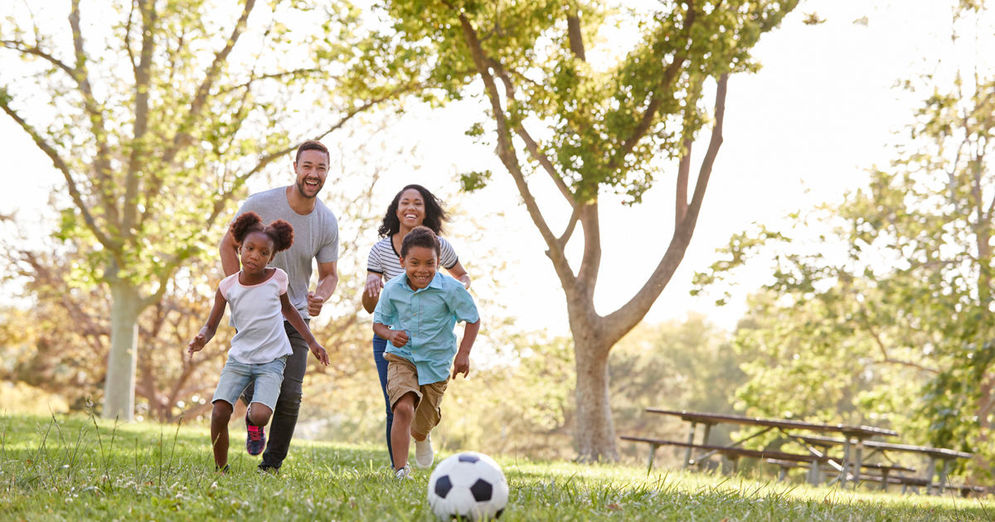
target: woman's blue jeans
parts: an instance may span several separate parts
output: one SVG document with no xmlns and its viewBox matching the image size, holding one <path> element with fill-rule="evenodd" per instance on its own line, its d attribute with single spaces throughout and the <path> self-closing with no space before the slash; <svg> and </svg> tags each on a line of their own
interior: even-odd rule
<svg viewBox="0 0 995 522">
<path fill-rule="evenodd" d="M 386 389 L 387 383 L 387 373 L 388 363 L 384 358 L 384 354 L 386 347 L 388 341 L 374 334 L 373 341 L 373 351 L 374 359 L 377 369 L 386 410 L 386 440 L 388 452 L 392 467 L 393 465 L 393 457 L 391 443 L 391 431 L 393 418 L 393 414 Z"/>
</svg>

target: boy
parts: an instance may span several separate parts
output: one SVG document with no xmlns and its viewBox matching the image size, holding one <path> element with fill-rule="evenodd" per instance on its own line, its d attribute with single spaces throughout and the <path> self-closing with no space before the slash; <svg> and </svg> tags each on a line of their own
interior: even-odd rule
<svg viewBox="0 0 995 522">
<path fill-rule="evenodd" d="M 405 272 L 385 284 L 374 312 L 374 332 L 390 342 L 384 357 L 388 362 L 387 391 L 394 417 L 391 433 L 394 473 L 399 480 L 410 478 L 410 468 L 407 463 L 409 436 L 415 439 L 415 464 L 422 468 L 430 467 L 434 459 L 429 433 L 441 420 L 440 404 L 449 379 L 449 366 L 453 365 L 452 378 L 461 373 L 466 377 L 469 371 L 469 354 L 480 326 L 478 313 L 472 298 L 461 282 L 437 272 L 441 244 L 431 229 L 418 225 L 402 239 L 400 262 Z M 453 329 L 457 321 L 466 321 L 463 338 L 457 351 Z"/>
</svg>

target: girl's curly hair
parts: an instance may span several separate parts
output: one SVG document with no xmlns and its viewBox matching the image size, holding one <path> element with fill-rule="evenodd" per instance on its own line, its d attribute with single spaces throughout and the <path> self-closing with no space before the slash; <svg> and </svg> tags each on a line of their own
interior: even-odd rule
<svg viewBox="0 0 995 522">
<path fill-rule="evenodd" d="M 286 220 L 278 220 L 274 221 L 268 225 L 263 225 L 260 216 L 254 212 L 246 212 L 236 218 L 230 227 L 230 232 L 237 243 L 241 244 L 247 235 L 252 232 L 262 232 L 272 239 L 274 247 L 274 253 L 285 250 L 293 244 L 294 234 L 293 227 Z"/>
</svg>

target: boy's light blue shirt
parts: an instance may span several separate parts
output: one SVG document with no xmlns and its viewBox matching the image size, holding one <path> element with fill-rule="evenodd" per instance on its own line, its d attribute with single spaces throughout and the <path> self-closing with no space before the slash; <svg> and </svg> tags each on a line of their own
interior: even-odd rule
<svg viewBox="0 0 995 522">
<path fill-rule="evenodd" d="M 419 385 L 445 381 L 457 350 L 456 337 L 453 330 L 458 320 L 472 323 L 479 320 L 478 311 L 471 296 L 461 283 L 449 276 L 437 273 L 427 287 L 415 291 L 409 285 L 405 272 L 391 279 L 385 284 L 374 312 L 374 322 L 384 324 L 395 330 L 405 330 L 410 338 L 403 347 L 395 347 L 388 341 L 386 351 L 413 362 L 417 369 Z"/>
</svg>

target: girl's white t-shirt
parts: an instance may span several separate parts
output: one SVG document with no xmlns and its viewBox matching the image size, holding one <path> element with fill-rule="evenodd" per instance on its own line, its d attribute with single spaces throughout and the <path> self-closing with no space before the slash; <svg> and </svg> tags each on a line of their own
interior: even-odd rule
<svg viewBox="0 0 995 522">
<path fill-rule="evenodd" d="M 242 285 L 238 279 L 240 271 L 225 278 L 219 284 L 219 290 L 230 306 L 231 323 L 238 330 L 231 342 L 229 356 L 244 364 L 257 364 L 270 362 L 283 356 L 292 354 L 292 349 L 285 330 L 280 296 L 287 293 L 288 275 L 282 270 L 276 267 L 271 277 L 260 283 L 253 285 Z"/>
</svg>

